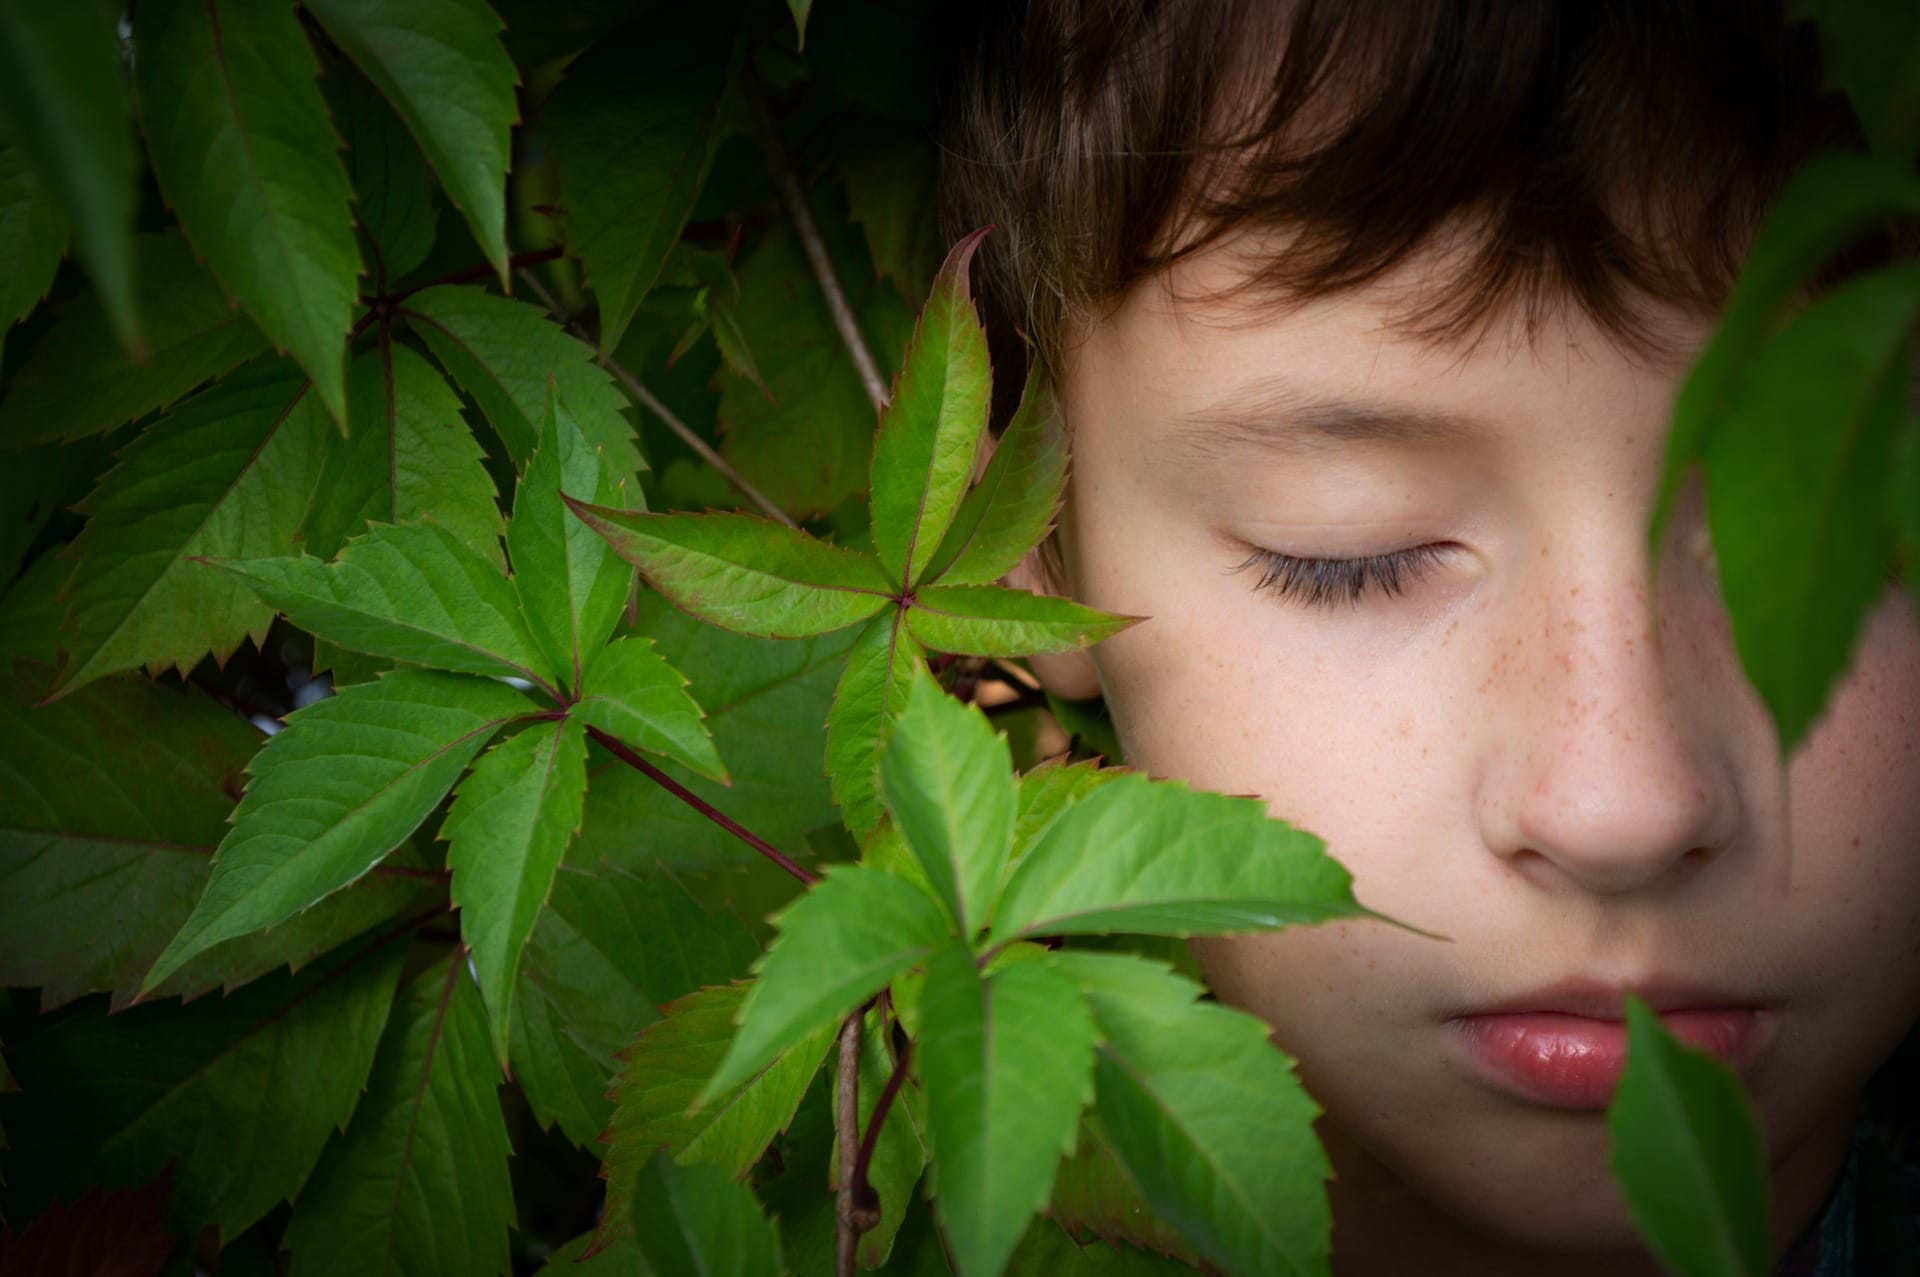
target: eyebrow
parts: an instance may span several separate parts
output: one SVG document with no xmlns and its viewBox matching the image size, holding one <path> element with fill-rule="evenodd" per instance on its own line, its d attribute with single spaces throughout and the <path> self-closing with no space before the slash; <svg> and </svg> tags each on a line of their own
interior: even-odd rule
<svg viewBox="0 0 1920 1277">
<path fill-rule="evenodd" d="M 1491 433 L 1483 420 L 1435 409 L 1383 401 L 1311 394 L 1282 378 L 1267 378 L 1245 383 L 1205 408 L 1173 417 L 1175 443 L 1202 456 L 1215 457 L 1250 449 L 1300 456 L 1353 447 L 1430 447 L 1481 442 Z"/>
</svg>

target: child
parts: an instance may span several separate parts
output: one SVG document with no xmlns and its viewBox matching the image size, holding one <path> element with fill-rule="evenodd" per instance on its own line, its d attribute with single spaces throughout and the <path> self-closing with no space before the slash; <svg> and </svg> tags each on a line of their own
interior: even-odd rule
<svg viewBox="0 0 1920 1277">
<path fill-rule="evenodd" d="M 1763 1122 L 1782 1272 L 1866 1272 L 1913 1261 L 1910 1207 L 1861 1187 L 1893 1170 L 1870 1140 L 1849 1159 L 1863 1086 L 1920 1014 L 1920 641 L 1911 597 L 1890 585 L 1822 722 L 1783 770 L 1767 713 L 1743 675 L 1719 600 L 1697 479 L 1684 495 L 1655 572 L 1644 545 L 1670 407 L 1770 199 L 1814 150 L 1857 145 L 1844 102 L 1822 90 L 1813 35 L 1770 6 L 1642 4 L 1033 0 L 980 13 L 947 108 L 946 215 L 952 231 L 994 223 L 979 270 L 1004 386 L 1019 386 L 1017 327 L 1047 360 L 1070 433 L 1075 474 L 1055 545 L 1032 566 L 1037 581 L 1103 609 L 1153 618 L 1084 656 L 1034 662 L 1056 692 L 1107 696 L 1129 764 L 1219 790 L 1263 795 L 1275 813 L 1323 836 L 1370 907 L 1451 939 L 1443 944 L 1377 924 L 1337 925 L 1196 946 L 1218 996 L 1267 1018 L 1325 1112 L 1336 1273 L 1614 1274 L 1655 1272 L 1608 1172 L 1604 1110 L 1622 1060 L 1621 995 L 1645 995 L 1673 1030 L 1739 1067 Z"/>
</svg>

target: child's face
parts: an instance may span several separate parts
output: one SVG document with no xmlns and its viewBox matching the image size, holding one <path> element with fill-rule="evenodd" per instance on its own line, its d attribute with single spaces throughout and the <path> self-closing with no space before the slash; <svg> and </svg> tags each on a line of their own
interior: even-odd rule
<svg viewBox="0 0 1920 1277">
<path fill-rule="evenodd" d="M 1706 326 L 1668 315 L 1670 362 L 1631 358 L 1583 320 L 1552 323 L 1530 343 L 1502 321 L 1478 344 L 1433 345 L 1387 327 L 1433 259 L 1355 293 L 1276 313 L 1203 298 L 1235 278 L 1224 250 L 1133 290 L 1118 310 L 1076 333 L 1059 380 L 1075 461 L 1062 541 L 1070 591 L 1093 606 L 1152 618 L 1092 653 L 1131 765 L 1219 790 L 1264 796 L 1274 813 L 1320 835 L 1352 872 L 1365 905 L 1452 940 L 1445 944 L 1377 923 L 1336 925 L 1196 946 L 1218 992 L 1269 1020 L 1327 1113 L 1321 1130 L 1335 1158 L 1336 1255 L 1349 1263 L 1403 1239 L 1436 1256 L 1492 1244 L 1618 1257 L 1637 1249 L 1606 1168 L 1605 1118 L 1573 1081 L 1529 1095 L 1477 1063 L 1457 1018 L 1498 1008 L 1552 1010 L 1556 991 L 1665 990 L 1683 1004 L 1754 1009 L 1700 1020 L 1736 1026 L 1771 1150 L 1779 1230 L 1804 1225 L 1837 1174 L 1859 1088 L 1920 1012 L 1920 644 L 1910 597 L 1890 588 L 1823 723 L 1782 776 L 1767 713 L 1742 674 L 1717 592 L 1697 485 L 1681 503 L 1656 581 L 1643 548 L 1670 406 Z M 1374 589 L 1320 605 L 1259 591 L 1258 549 L 1305 557 L 1351 558 L 1435 546 L 1390 598 Z M 1076 671 L 1056 663 L 1042 672 L 1070 684 Z"/>
</svg>

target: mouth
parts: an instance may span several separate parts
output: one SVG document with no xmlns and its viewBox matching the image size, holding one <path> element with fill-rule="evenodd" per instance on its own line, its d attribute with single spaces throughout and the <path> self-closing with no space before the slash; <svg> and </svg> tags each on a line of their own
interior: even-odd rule
<svg viewBox="0 0 1920 1277">
<path fill-rule="evenodd" d="M 1624 996 L 1636 991 L 1657 1012 L 1664 1027 L 1683 1043 L 1705 1051 L 1739 1071 L 1751 1065 L 1771 1035 L 1772 1019 L 1754 1000 L 1723 992 L 1656 985 L 1622 988 L 1581 982 L 1547 989 L 1449 1018 L 1446 1023 L 1463 1055 L 1484 1080 L 1520 1098 L 1553 1107 L 1580 1110 L 1603 1109 L 1610 1103 L 1627 1059 Z"/>
</svg>

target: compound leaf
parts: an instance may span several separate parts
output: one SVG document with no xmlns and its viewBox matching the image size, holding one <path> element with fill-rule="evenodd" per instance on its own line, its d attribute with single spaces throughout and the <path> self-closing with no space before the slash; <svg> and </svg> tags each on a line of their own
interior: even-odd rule
<svg viewBox="0 0 1920 1277">
<path fill-rule="evenodd" d="M 968 492 L 927 572 L 927 579 L 942 586 L 991 584 L 1014 568 L 1048 533 L 1059 510 L 1066 480 L 1068 455 L 1064 434 L 1046 370 L 1036 356 L 1032 362 L 1020 406 L 1001 438 L 978 483 Z"/>
<path fill-rule="evenodd" d="M 719 138 L 738 29 L 736 17 L 723 7 L 695 5 L 650 15 L 634 37 L 608 36 L 575 61 L 542 115 L 551 130 L 567 211 L 568 245 L 581 260 L 599 306 L 601 351 L 612 353 L 676 243 L 704 183 Z"/>
<path fill-rule="evenodd" d="M 905 841 L 967 937 L 974 935 L 991 915 L 993 895 L 1007 859 L 1015 819 L 1016 797 L 1009 746 L 977 708 L 963 705 L 946 694 L 929 674 L 917 672 L 905 705 L 892 731 L 881 762 L 882 788 L 887 807 Z"/>
<path fill-rule="evenodd" d="M 508 1230 L 515 1220 L 508 1164 L 510 1145 L 496 1092 L 500 1074 L 488 1046 L 484 1009 L 458 954 L 423 971 L 404 992 L 387 1025 L 363 1098 L 344 1136 L 329 1146 L 301 1195 L 285 1236 L 295 1277 L 344 1273 L 495 1274 L 509 1272 Z"/>
<path fill-rule="evenodd" d="M 1371 915 L 1352 899 L 1350 874 L 1325 853 L 1320 840 L 1269 816 L 1260 801 L 1191 790 L 1181 783 L 1130 774 L 1101 785 L 1069 807 L 1042 832 L 1014 868 L 1002 890 L 991 928 L 996 942 L 1036 935 L 1119 932 L 1185 936 L 1269 930 L 1295 924 Z"/>
<path fill-rule="evenodd" d="M 136 363 L 111 338 L 110 324 L 98 294 L 87 293 L 57 308 L 49 330 L 26 356 L 0 403 L 0 441 L 10 446 L 77 439 L 105 432 L 169 405 L 210 377 L 221 376 L 269 348 L 267 339 L 244 313 L 234 308 L 180 234 L 169 232 L 135 235 L 132 250 L 134 283 L 148 355 Z"/>
<path fill-rule="evenodd" d="M 1202 989 L 1155 962 L 1127 955 L 1062 952 L 1047 959 L 1062 975 L 1080 985 L 1103 1039 L 1095 1062 L 1096 1110 L 1113 1146 L 1155 1213 L 1176 1227 L 1204 1258 L 1228 1273 L 1326 1274 L 1331 1223 L 1323 1185 L 1331 1170 L 1311 1125 L 1319 1110 L 1294 1076 L 1289 1059 L 1269 1042 L 1267 1026 L 1253 1016 L 1198 999 Z"/>
<path fill-rule="evenodd" d="M 217 561 L 217 566 L 235 576 L 298 626 L 349 650 L 437 668 L 544 682 L 541 662 L 511 584 L 494 565 L 437 523 L 377 526 L 350 542 L 332 563 L 309 556 Z"/>
<path fill-rule="evenodd" d="M 440 834 L 447 843 L 453 903 L 461 909 L 461 928 L 489 1014 L 495 1051 L 504 1066 L 507 1060 L 514 991 L 521 956 L 539 913 L 545 907 L 565 848 L 580 824 L 587 778 L 584 726 L 566 720 L 534 724 L 489 750 L 462 783 Z"/>
<path fill-rule="evenodd" d="M 1773 713 L 1784 756 L 1804 738 L 1848 664 L 1863 615 L 1885 589 L 1884 574 L 1894 539 L 1883 494 L 1907 397 L 1913 324 L 1920 313 L 1920 268 L 1905 265 L 1852 280 L 1811 304 L 1782 330 L 1732 398 L 1707 448 L 1708 509 L 1725 601 L 1745 670 Z"/>
<path fill-rule="evenodd" d="M 246 637 L 263 638 L 273 614 L 244 584 L 197 561 L 204 556 L 250 557 L 288 553 L 315 480 L 326 426 L 297 371 L 283 361 L 270 359 L 222 381 L 155 423 L 125 452 L 88 501 L 93 515 L 72 549 L 78 562 L 68 587 L 73 602 L 62 643 L 71 655 L 60 686 L 66 692 L 114 671 L 134 668 L 190 670 L 208 652 L 223 662 Z"/>
<path fill-rule="evenodd" d="M 474 755 L 503 724 L 531 712 L 531 703 L 502 683 L 429 671 L 399 671 L 372 683 L 356 684 L 295 713 L 251 762 L 248 789 L 220 846 L 204 897 L 146 977 L 146 989 L 154 988 L 182 963 L 214 944 L 279 923 L 365 874 L 424 821 Z"/>
<path fill-rule="evenodd" d="M 313 0 L 304 7 L 378 88 L 407 125 L 504 285 L 507 281 L 505 229 L 505 181 L 510 159 L 509 132 L 518 117 L 515 99 L 517 72 L 497 37 L 502 24 L 483 0 Z"/>
<path fill-rule="evenodd" d="M 321 400 L 334 420 L 345 423 L 345 349 L 361 269 L 350 208 L 351 193 L 332 126 L 315 80 L 318 65 L 293 9 L 282 5 L 213 0 L 202 3 L 170 2 L 140 5 L 135 21 L 134 75 L 155 175 L 188 236 L 220 280 L 279 348 L 288 351 L 312 379 Z"/>
<path fill-rule="evenodd" d="M 768 520 L 740 514 L 657 514 L 616 510 L 568 499 L 568 505 L 657 589 L 690 614 L 735 632 L 764 637 L 798 638 L 828 633 L 874 615 L 888 604 L 888 583 L 871 558 Z"/>
<path fill-rule="evenodd" d="M 955 943 L 929 957 L 920 1006 L 919 1073 L 925 1088 L 933 1150 L 935 1202 L 960 1277 L 997 1277 L 1035 1213 L 1046 1204 L 1060 1159 L 1072 1150 L 1079 1112 L 1091 1095 L 1095 1028 L 1074 982 L 1041 961 L 1015 962 L 983 978 L 968 947 Z"/>
<path fill-rule="evenodd" d="M 915 637 L 931 650 L 968 655 L 1005 655 L 1065 652 L 1088 646 L 1136 624 L 1137 618 L 1119 616 L 1089 608 L 1072 600 L 993 585 L 963 586 L 933 585 L 917 589 L 906 620 Z"/>
<path fill-rule="evenodd" d="M 777 1234 L 761 1210 L 751 1190 L 717 1168 L 701 1165 L 676 1165 L 668 1153 L 657 1153 L 641 1171 L 630 1204 L 638 1250 L 653 1273 L 698 1274 L 702 1277 L 778 1277 L 783 1271 Z"/>
<path fill-rule="evenodd" d="M 877 778 L 886 731 L 905 705 L 915 672 L 922 667 L 922 650 L 901 620 L 900 612 L 896 608 L 874 618 L 853 644 L 830 708 L 827 723 L 827 760 L 833 795 L 846 826 L 862 838 L 879 822 L 881 811 Z"/>
<path fill-rule="evenodd" d="M 507 535 L 516 588 L 529 625 L 547 658 L 547 666 L 561 688 L 577 689 L 582 669 L 606 640 L 632 588 L 632 570 L 614 554 L 604 539 L 568 511 L 562 493 L 616 507 L 626 505 L 625 484 L 607 471 L 600 452 L 589 444 L 557 393 L 550 393 L 539 443 L 521 478 Z"/>
<path fill-rule="evenodd" d="M 1708 1054 L 1679 1044 L 1640 998 L 1627 997 L 1628 1057 L 1608 1117 L 1610 1164 L 1642 1236 L 1670 1269 L 1696 1277 L 1764 1277 L 1770 1267 L 1766 1163 L 1752 1111 L 1736 1074 Z"/>
<path fill-rule="evenodd" d="M 968 267 L 984 231 L 963 238 L 948 255 L 922 312 L 876 436 L 871 469 L 871 523 L 877 557 L 902 594 L 921 580 L 923 569 L 931 562 L 972 478 L 990 407 L 991 375 L 985 334 L 974 308 L 968 286 Z"/>
<path fill-rule="evenodd" d="M 723 1062 L 702 1090 L 699 1103 L 706 1105 L 758 1072 L 785 1050 L 822 1028 L 830 1028 L 849 1011 L 945 943 L 953 930 L 936 900 L 893 874 L 857 865 L 838 865 L 777 917 L 779 932 L 760 964 L 739 1013 L 740 1027 Z"/>
<path fill-rule="evenodd" d="M 581 684 L 580 695 L 570 715 L 645 752 L 666 756 L 709 778 L 725 781 L 726 772 L 703 721 L 703 712 L 687 691 L 687 680 L 654 649 L 652 640 L 641 635 L 616 639 L 595 653 Z"/>
</svg>

